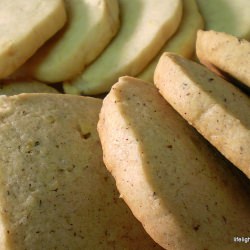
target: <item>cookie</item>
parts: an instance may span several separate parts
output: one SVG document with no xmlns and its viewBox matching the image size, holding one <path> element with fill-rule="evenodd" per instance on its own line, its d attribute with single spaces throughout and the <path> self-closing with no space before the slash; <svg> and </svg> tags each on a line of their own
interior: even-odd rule
<svg viewBox="0 0 250 250">
<path fill-rule="evenodd" d="M 32 0 L 31 2 L 24 0 L 17 0 L 13 1 L 5 0 L 1 0 L 0 5 L 0 79 L 6 77 L 15 71 L 19 67 L 29 58 L 30 58 L 41 45 L 53 35 L 63 26 L 66 20 L 66 15 L 63 0 L 52 0 L 48 1 L 38 0 Z"/>
<path fill-rule="evenodd" d="M 104 166 L 102 159 L 102 151 L 96 127 L 99 113 L 102 103 L 101 99 L 53 94 L 23 94 L 9 97 L 0 96 L 0 206 L 1 215 L 0 220 L 1 236 L 0 241 L 2 249 L 10 250 L 15 249 L 70 249 L 74 250 L 85 249 L 161 249 L 145 232 L 140 224 L 134 217 L 124 202 L 120 199 L 113 179 Z"/>
<path fill-rule="evenodd" d="M 125 75 L 137 75 L 149 62 L 157 53 L 164 44 L 174 33 L 178 27 L 181 20 L 182 8 L 182 1 L 178 0 L 157 0 L 153 1 L 149 0 L 133 0 L 135 1 L 120 0 L 121 26 L 119 32 L 103 53 L 80 75 L 64 84 L 64 89 L 65 93 L 74 94 L 95 95 L 107 92 L 120 76 Z"/>
<path fill-rule="evenodd" d="M 165 53 L 161 58 L 155 72 L 155 83 L 166 100 L 193 126 L 230 161 L 250 178 L 250 115 L 250 98 L 232 84 L 221 78 L 206 68 L 199 64 L 191 61 L 175 54 Z"/>
<path fill-rule="evenodd" d="M 0 95 L 7 95 L 7 96 L 20 94 L 23 93 L 58 93 L 58 91 L 56 89 L 49 86 L 43 83 L 36 81 L 14 81 L 10 80 L 8 81 L 4 81 L 0 82 Z"/>
<path fill-rule="evenodd" d="M 81 73 L 87 65 L 95 59 L 103 50 L 108 44 L 118 30 L 119 26 L 119 8 L 117 0 L 73 0 L 66 0 L 65 4 L 68 16 L 67 25 L 54 37 L 47 42 L 21 69 L 21 71 L 27 71 L 25 73 L 41 81 L 53 83 L 68 80 Z"/>
<path fill-rule="evenodd" d="M 149 63 L 146 67 L 137 77 L 145 81 L 152 82 L 153 84 L 153 77 L 156 66 L 162 53 L 167 51 L 176 53 L 181 55 L 187 58 L 191 58 L 195 50 L 196 36 L 197 30 L 202 29 L 204 25 L 203 19 L 198 9 L 197 4 L 195 0 L 183 0 L 183 10 L 182 19 L 180 25 L 175 33 L 163 47 L 156 57 Z"/>
<path fill-rule="evenodd" d="M 201 63 L 208 67 L 208 68 L 221 76 L 228 75 L 236 79 L 250 88 L 250 44 L 247 40 L 241 39 L 225 33 L 212 31 L 204 31 L 200 30 L 197 34 L 196 48 L 196 52 L 199 59 Z"/>
<path fill-rule="evenodd" d="M 111 91 L 104 100 L 98 125 L 98 129 L 104 153 L 104 159 L 106 166 L 115 178 L 119 192 L 134 214 L 142 223 L 153 239 L 166 249 L 208 249 L 212 250 L 223 249 L 227 250 L 240 249 L 245 249 L 246 245 L 233 242 L 235 235 L 250 235 L 250 224 L 249 197 L 241 184 L 221 157 L 208 144 L 161 96 L 153 85 L 142 81 L 127 77 L 123 77 L 113 86 Z"/>
</svg>

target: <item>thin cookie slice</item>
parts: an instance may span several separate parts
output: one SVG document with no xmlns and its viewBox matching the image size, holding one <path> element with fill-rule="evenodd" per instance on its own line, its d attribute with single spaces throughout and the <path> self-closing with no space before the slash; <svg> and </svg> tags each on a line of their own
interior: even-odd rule
<svg viewBox="0 0 250 250">
<path fill-rule="evenodd" d="M 197 34 L 196 51 L 198 57 L 201 63 L 208 67 L 208 68 L 221 76 L 225 74 L 230 76 L 238 80 L 250 88 L 250 43 L 246 40 L 238 38 L 228 34 L 219 32 L 211 31 L 205 31 L 199 30 Z"/>
<path fill-rule="evenodd" d="M 0 95 L 6 95 L 8 96 L 15 95 L 23 93 L 59 93 L 56 89 L 45 84 L 37 81 L 20 81 L 6 80 L 0 82 Z"/>
<path fill-rule="evenodd" d="M 0 220 L 1 237 L 0 242 L 1 250 L 26 249 L 44 250 L 49 249 L 69 249 L 73 250 L 86 249 L 161 249 L 145 232 L 140 224 L 134 217 L 124 202 L 120 199 L 113 179 L 104 166 L 102 159 L 102 150 L 96 128 L 102 101 L 94 98 L 52 94 L 22 94 L 9 97 L 0 96 L 0 206 L 1 213 Z"/>
<path fill-rule="evenodd" d="M 166 100 L 191 124 L 228 159 L 250 178 L 250 110 L 250 98 L 242 92 L 236 87 L 218 76 L 201 65 L 174 54 L 169 53 L 165 53 L 161 58 L 155 72 L 155 83 Z"/>
<path fill-rule="evenodd" d="M 68 16 L 67 25 L 54 37 L 47 42 L 21 69 L 21 71 L 26 71 L 29 76 L 30 75 L 39 80 L 51 83 L 65 81 L 70 79 L 81 73 L 87 64 L 94 60 L 103 50 L 108 44 L 118 30 L 119 26 L 119 8 L 117 0 L 73 0 L 66 0 L 65 3 Z"/>
<path fill-rule="evenodd" d="M 164 44 L 173 34 L 176 30 L 181 20 L 182 8 L 182 1 L 178 0 L 136 0 L 132 1 L 124 0 L 120 0 L 121 24 L 120 31 L 103 53 L 80 75 L 74 79 L 64 84 L 64 92 L 71 94 L 75 94 L 94 95 L 108 92 L 113 84 L 117 81 L 120 76 L 127 75 L 137 75 L 149 62 L 157 53 Z"/>
<path fill-rule="evenodd" d="M 195 0 L 183 0 L 183 13 L 181 22 L 178 29 L 174 35 L 167 42 L 152 62 L 149 63 L 146 67 L 137 77 L 141 79 L 149 82 L 153 82 L 153 77 L 156 66 L 162 53 L 167 51 L 176 53 L 181 55 L 187 58 L 191 58 L 195 50 L 196 34 L 198 30 L 204 28 L 204 23 L 199 11 Z"/>
<path fill-rule="evenodd" d="M 250 198 L 241 184 L 225 162 L 212 148 L 161 96 L 153 85 L 142 81 L 127 77 L 119 79 L 105 99 L 101 110 L 98 130 L 104 152 L 104 159 L 106 166 L 115 178 L 119 192 L 134 214 L 142 223 L 153 239 L 166 249 L 197 249 L 224 250 L 245 249 L 245 244 L 234 243 L 233 239 L 234 235 L 249 235 L 250 231 Z"/>
<path fill-rule="evenodd" d="M 205 26 L 206 30 L 214 30 L 220 32 L 225 32 L 241 38 L 250 39 L 250 14 L 249 16 L 250 10 L 250 4 L 249 0 L 196 0 L 202 15 L 205 21 Z"/>
<path fill-rule="evenodd" d="M 60 29 L 64 24 L 66 20 L 66 15 L 63 0 L 49 0 L 51 1 L 35 0 L 30 1 L 22 0 L 17 0 L 13 1 L 5 0 L 1 0 L 0 3 L 0 79 L 6 77 L 15 71 L 19 67 L 29 58 L 31 57 L 40 46 Z"/>
</svg>

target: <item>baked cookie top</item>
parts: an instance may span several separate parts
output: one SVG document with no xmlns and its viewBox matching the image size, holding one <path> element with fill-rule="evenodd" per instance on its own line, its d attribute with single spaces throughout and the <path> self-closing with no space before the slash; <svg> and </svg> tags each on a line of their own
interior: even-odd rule
<svg viewBox="0 0 250 250">
<path fill-rule="evenodd" d="M 0 226 L 2 230 L 1 237 L 1 249 L 70 249 L 74 250 L 83 249 L 161 249 L 144 231 L 142 227 L 119 197 L 114 180 L 103 164 L 101 147 L 96 128 L 99 113 L 102 103 L 100 99 L 53 94 L 23 94 L 9 97 L 0 96 L 0 204 L 1 213 Z"/>
<path fill-rule="evenodd" d="M 134 214 L 142 223 L 152 238 L 166 249 L 235 249 L 237 243 L 233 243 L 234 234 L 248 235 L 250 231 L 249 216 L 249 198 L 241 184 L 233 174 L 230 168 L 211 147 L 161 96 L 153 85 L 130 77 L 122 77 L 113 87 L 111 91 L 104 100 L 98 125 L 98 129 L 104 153 L 104 160 L 107 167 L 115 178 L 119 192 Z M 244 250 L 244 244 L 239 247 Z"/>
</svg>

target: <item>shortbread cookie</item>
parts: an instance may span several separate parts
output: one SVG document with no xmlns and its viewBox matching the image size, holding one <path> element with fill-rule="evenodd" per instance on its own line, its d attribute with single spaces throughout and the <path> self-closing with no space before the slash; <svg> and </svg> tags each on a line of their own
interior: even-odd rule
<svg viewBox="0 0 250 250">
<path fill-rule="evenodd" d="M 41 81 L 50 82 L 58 82 L 70 79 L 81 73 L 87 64 L 94 60 L 102 51 L 107 45 L 116 33 L 119 27 L 119 9 L 117 0 L 73 0 L 66 0 L 65 3 L 68 16 L 68 21 L 66 27 L 57 35 L 46 43 L 24 66 L 21 70 Z"/>
<path fill-rule="evenodd" d="M 10 80 L 8 81 L 0 81 L 0 95 L 9 95 L 7 96 L 14 95 L 24 93 L 58 93 L 58 91 L 56 89 L 45 84 L 37 81 L 14 81 Z"/>
<path fill-rule="evenodd" d="M 149 82 L 153 82 L 154 71 L 161 55 L 167 51 L 176 53 L 188 58 L 192 57 L 195 50 L 196 36 L 197 30 L 204 28 L 204 23 L 199 11 L 195 0 L 183 0 L 183 13 L 181 22 L 179 27 L 176 32 L 164 46 L 158 54 L 158 56 L 149 63 L 146 67 L 137 77 L 141 79 Z"/>
<path fill-rule="evenodd" d="M 174 54 L 165 53 L 161 58 L 155 72 L 155 83 L 166 100 L 191 124 L 209 141 L 227 158 L 233 163 L 250 178 L 250 100 L 248 96 L 243 93 L 236 87 L 218 76 L 203 66 Z"/>
<path fill-rule="evenodd" d="M 221 32 L 225 32 L 241 38 L 250 39 L 250 14 L 249 16 L 250 10 L 250 4 L 249 0 L 197 0 L 198 5 L 202 15 L 205 21 L 205 26 L 206 30 L 213 30 Z"/>
<path fill-rule="evenodd" d="M 197 35 L 196 50 L 197 55 L 200 61 L 211 70 L 218 74 L 223 76 L 223 72 L 238 80 L 242 83 L 250 87 L 250 43 L 246 40 L 235 37 L 228 34 L 219 32 L 211 31 L 204 31 L 200 30 Z"/>
<path fill-rule="evenodd" d="M 130 78 L 120 78 L 119 83 L 114 85 L 111 91 L 104 100 L 98 125 L 98 129 L 104 153 L 104 160 L 107 167 L 114 177 L 121 196 L 129 206 L 136 217 L 140 220 L 151 237 L 166 249 L 196 249 L 223 250 L 246 249 L 246 244 L 234 243 L 234 235 L 250 235 L 250 199 L 236 177 L 232 174 L 231 170 L 207 143 L 160 95 L 155 87 L 151 84 Z"/>
<path fill-rule="evenodd" d="M 98 118 L 98 114 L 102 104 L 102 100 L 85 97 L 77 97 L 68 95 L 48 94 L 22 94 L 10 97 L 0 96 L 0 209 L 1 213 L 0 222 L 1 235 L 0 244 L 2 250 L 29 249 L 43 250 L 48 249 L 68 249 L 72 250 L 89 249 L 160 249 L 145 232 L 140 224 L 133 216 L 126 205 L 119 197 L 113 178 L 108 172 L 103 164 L 101 147 L 96 129 Z"/>
<path fill-rule="evenodd" d="M 49 0 L 51 1 L 35 0 L 30 1 L 22 0 L 17 0 L 13 1 L 5 0 L 1 0 L 0 3 L 0 78 L 6 77 L 15 71 L 20 66 L 47 40 L 57 31 L 62 27 L 66 20 L 66 15 L 64 7 L 64 2 L 61 0 Z"/>
<path fill-rule="evenodd" d="M 120 31 L 103 53 L 80 75 L 71 81 L 64 84 L 64 92 L 72 94 L 78 94 L 95 95 L 109 91 L 112 85 L 117 81 L 120 76 L 127 75 L 137 75 L 159 51 L 166 41 L 171 37 L 178 27 L 181 19 L 182 9 L 182 1 L 178 0 L 135 0 L 131 1 L 125 0 L 120 0 L 121 24 Z"/>
</svg>

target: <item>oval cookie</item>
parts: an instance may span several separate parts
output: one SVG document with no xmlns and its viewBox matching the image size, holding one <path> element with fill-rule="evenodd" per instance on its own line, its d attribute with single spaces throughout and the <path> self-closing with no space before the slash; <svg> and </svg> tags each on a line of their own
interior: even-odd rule
<svg viewBox="0 0 250 250">
<path fill-rule="evenodd" d="M 113 87 L 111 91 L 104 100 L 98 125 L 98 129 L 104 153 L 104 160 L 107 167 L 114 177 L 121 196 L 129 206 L 134 214 L 142 223 L 152 238 L 166 249 L 199 249 L 222 250 L 245 249 L 245 244 L 233 243 L 234 235 L 250 235 L 250 212 L 249 208 L 250 202 L 249 196 L 230 168 L 201 136 L 175 111 L 171 107 L 158 92 L 152 84 L 123 76 Z"/>
<path fill-rule="evenodd" d="M 155 72 L 155 83 L 166 100 L 191 124 L 228 159 L 233 163 L 250 178 L 250 110 L 250 98 L 232 84 L 221 78 L 203 66 L 175 54 L 167 53 L 162 55 Z"/>
<path fill-rule="evenodd" d="M 1 213 L 0 222 L 1 235 L 0 240 L 1 248 L 6 250 L 19 249 L 34 249 L 38 250 L 53 249 L 70 249 L 74 250 L 85 249 L 161 249 L 145 232 L 140 224 L 133 216 L 124 202 L 120 199 L 113 179 L 104 166 L 102 158 L 102 151 L 96 128 L 99 113 L 102 103 L 100 99 L 53 94 L 22 94 L 10 97 L 0 96 L 0 209 Z"/>
</svg>

